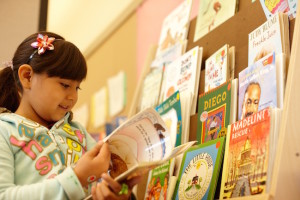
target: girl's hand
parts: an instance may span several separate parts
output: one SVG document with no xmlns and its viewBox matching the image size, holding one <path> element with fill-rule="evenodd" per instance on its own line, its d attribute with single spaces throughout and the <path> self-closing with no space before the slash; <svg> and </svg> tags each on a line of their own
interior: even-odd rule
<svg viewBox="0 0 300 200">
<path fill-rule="evenodd" d="M 97 183 L 97 186 L 93 186 L 92 189 L 92 196 L 94 200 L 101 200 L 105 199 L 114 200 L 128 200 L 131 195 L 132 190 L 133 186 L 137 184 L 141 179 L 141 177 L 135 177 L 126 182 L 126 183 L 128 186 L 128 193 L 119 195 L 119 191 L 120 192 L 122 188 L 121 184 L 117 182 L 107 174 L 106 173 L 101 175 L 102 181 L 99 183 Z"/>
<path fill-rule="evenodd" d="M 88 185 L 90 181 L 95 181 L 99 179 L 102 173 L 107 172 L 109 166 L 110 158 L 110 152 L 108 146 L 108 144 L 102 142 L 98 142 L 93 149 L 92 149 L 83 155 L 78 161 L 75 168 L 74 167 L 74 171 L 82 185 L 84 187 Z M 93 180 L 91 180 L 95 178 L 97 179 Z"/>
</svg>

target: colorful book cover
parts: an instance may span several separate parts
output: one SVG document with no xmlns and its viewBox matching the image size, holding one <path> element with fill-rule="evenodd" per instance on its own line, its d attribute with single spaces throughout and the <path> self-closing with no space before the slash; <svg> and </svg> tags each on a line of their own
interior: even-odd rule
<svg viewBox="0 0 300 200">
<path fill-rule="evenodd" d="M 222 178 L 220 195 L 220 199 L 224 199 L 265 193 L 267 181 L 269 158 L 270 131 L 271 129 L 271 112 L 269 108 L 267 108 L 252 115 L 229 126 L 226 138 L 226 144 Z"/>
<path fill-rule="evenodd" d="M 210 140 L 212 140 L 222 136 L 226 135 L 226 129 L 230 122 L 230 115 L 235 115 L 231 109 L 231 104 L 233 100 L 234 96 L 232 96 L 232 81 L 230 80 L 218 87 L 210 91 L 199 96 L 198 104 L 197 135 L 197 139 L 199 143 L 204 143 Z"/>
<path fill-rule="evenodd" d="M 279 12 L 283 12 L 284 13 L 289 12 L 290 9 L 289 8 L 288 0 L 260 0 L 260 2 L 261 4 L 266 17 L 267 17 L 267 19 L 271 18 L 275 14 Z"/>
<path fill-rule="evenodd" d="M 196 25 L 195 29 L 194 42 L 198 40 L 209 32 L 211 31 L 227 20 L 235 14 L 238 0 L 203 0 L 199 1 L 199 8 Z"/>
<path fill-rule="evenodd" d="M 181 108 L 180 98 L 179 91 L 177 91 L 161 104 L 155 108 L 158 113 L 160 114 L 166 125 L 168 129 L 171 136 L 171 142 L 174 146 L 178 146 L 181 145 L 182 129 Z"/>
<path fill-rule="evenodd" d="M 239 73 L 239 100 L 238 113 L 239 119 L 243 119 L 248 116 L 258 111 L 270 106 L 278 107 L 277 102 L 277 88 L 275 58 L 275 53 L 271 53 L 249 66 Z"/>
<path fill-rule="evenodd" d="M 205 92 L 207 92 L 210 90 L 219 86 L 227 81 L 229 77 L 229 68 L 228 49 L 228 45 L 226 44 L 218 50 L 205 61 Z"/>
<path fill-rule="evenodd" d="M 163 22 L 161 31 L 160 36 L 158 47 L 156 54 L 157 56 L 164 50 L 174 45 L 179 42 L 183 42 L 187 37 L 187 35 L 189 27 L 190 15 L 193 1 L 191 0 L 184 0 L 180 5 L 167 16 L 166 17 Z"/>
<path fill-rule="evenodd" d="M 225 143 L 225 137 L 222 137 L 215 140 L 202 144 L 192 147 L 184 154 L 177 184 L 173 198 L 177 200 L 189 200 L 210 199 L 214 198 L 216 186 L 218 181 L 220 170 L 223 159 L 223 155 Z"/>
<path fill-rule="evenodd" d="M 174 165 L 174 160 L 170 160 L 165 163 L 155 168 L 151 171 L 150 171 L 146 188 L 145 200 L 154 200 L 152 199 L 159 200 L 167 200 L 167 193 L 169 185 L 170 177 L 172 176 Z"/>
<path fill-rule="evenodd" d="M 283 50 L 282 37 L 281 30 L 280 21 L 278 13 L 277 14 L 273 16 L 260 26 L 250 33 L 249 32 L 248 39 L 248 66 L 249 66 L 268 54 L 273 52 L 280 53 L 286 53 Z"/>
</svg>

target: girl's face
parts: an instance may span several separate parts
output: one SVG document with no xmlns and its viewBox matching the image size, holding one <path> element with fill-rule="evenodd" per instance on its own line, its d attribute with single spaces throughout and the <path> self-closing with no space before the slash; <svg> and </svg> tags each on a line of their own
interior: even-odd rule
<svg viewBox="0 0 300 200">
<path fill-rule="evenodd" d="M 32 78 L 32 82 L 30 90 L 27 90 L 26 94 L 26 98 L 29 105 L 28 113 L 26 113 L 30 116 L 29 118 L 41 124 L 41 125 L 48 126 L 64 117 L 66 113 L 72 109 L 76 103 L 78 98 L 78 90 L 81 82 L 68 79 L 64 79 L 57 77 L 49 77 L 45 74 L 35 74 Z"/>
</svg>

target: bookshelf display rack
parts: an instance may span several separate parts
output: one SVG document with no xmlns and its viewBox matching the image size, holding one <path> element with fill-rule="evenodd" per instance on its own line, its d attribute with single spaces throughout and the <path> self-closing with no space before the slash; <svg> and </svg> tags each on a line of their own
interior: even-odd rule
<svg viewBox="0 0 300 200">
<path fill-rule="evenodd" d="M 300 134 L 297 125 L 300 121 L 300 78 L 300 67 L 296 65 L 300 62 L 300 20 L 290 20 L 289 29 L 291 49 L 291 54 L 288 68 L 284 104 L 281 121 L 276 155 L 272 178 L 272 185 L 269 193 L 232 199 L 253 200 L 279 200 L 286 199 L 291 200 L 300 198 L 300 172 L 299 168 L 300 164 Z M 187 51 L 196 46 L 203 47 L 203 52 L 199 88 L 198 94 L 204 93 L 204 63 L 207 58 L 226 43 L 230 46 L 235 46 L 235 67 L 234 78 L 238 78 L 239 72 L 246 68 L 248 64 L 248 34 L 265 22 L 266 18 L 259 1 L 252 2 L 252 0 L 239 0 L 238 10 L 236 14 L 225 22 L 194 43 L 193 41 L 197 17 L 191 20 L 189 29 L 188 38 Z M 152 46 L 149 51 L 133 100 L 131 108 L 128 117 L 135 115 L 136 107 L 139 98 L 142 82 L 150 69 L 150 62 L 154 59 L 157 46 Z M 197 126 L 197 114 L 190 116 L 190 130 L 189 141 L 196 140 Z M 138 184 L 137 193 L 138 200 L 144 198 L 146 183 Z M 300 19 L 300 12 L 297 13 L 296 19 Z M 298 11 L 300 6 L 298 5 Z"/>
</svg>

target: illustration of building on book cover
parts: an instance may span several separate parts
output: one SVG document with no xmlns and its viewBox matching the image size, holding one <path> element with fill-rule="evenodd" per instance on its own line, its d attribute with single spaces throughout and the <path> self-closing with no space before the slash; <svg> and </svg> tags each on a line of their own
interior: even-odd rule
<svg viewBox="0 0 300 200">
<path fill-rule="evenodd" d="M 160 115 L 164 121 L 168 129 L 171 136 L 171 141 L 172 143 L 175 147 L 181 145 L 182 127 L 181 111 L 180 96 L 179 91 L 177 91 L 161 104 L 155 108 Z"/>
<path fill-rule="evenodd" d="M 198 101 L 198 105 L 197 140 L 201 143 L 207 142 L 207 141 L 215 139 L 222 136 L 226 135 L 226 129 L 230 121 L 230 116 L 231 108 L 230 110 L 231 100 L 231 91 L 232 87 L 231 81 L 229 81 L 217 88 L 201 95 L 200 96 Z"/>
<path fill-rule="evenodd" d="M 216 187 L 220 170 L 220 167 L 222 163 L 225 139 L 225 137 L 222 137 L 215 140 L 207 142 L 208 143 L 198 145 L 191 148 L 185 153 L 183 159 L 176 188 L 173 199 L 180 200 L 188 200 L 209 199 L 213 199 L 214 197 Z"/>
<path fill-rule="evenodd" d="M 269 150 L 271 115 L 270 109 L 267 108 L 252 115 L 245 119 L 232 124 L 228 127 L 228 131 L 226 139 L 226 146 L 223 169 L 220 199 L 231 198 L 241 196 L 246 196 L 265 193 L 267 182 L 267 172 L 269 160 Z"/>
<path fill-rule="evenodd" d="M 278 96 L 277 87 L 276 74 L 275 57 L 275 53 L 271 53 L 256 62 L 250 66 L 249 66 L 239 73 L 239 119 L 243 119 L 248 116 L 258 111 L 270 106 L 278 107 L 277 102 L 277 94 Z"/>
</svg>

